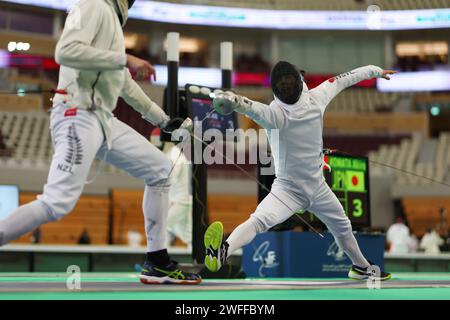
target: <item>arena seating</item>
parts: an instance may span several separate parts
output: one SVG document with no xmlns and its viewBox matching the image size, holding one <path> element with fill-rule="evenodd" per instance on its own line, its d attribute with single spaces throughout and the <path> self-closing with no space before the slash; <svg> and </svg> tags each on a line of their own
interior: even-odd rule
<svg viewBox="0 0 450 320">
<path fill-rule="evenodd" d="M 145 236 L 144 221 L 142 207 L 143 190 L 128 190 L 114 189 L 111 193 L 112 223 L 113 244 L 127 244 L 127 233 L 130 231 L 141 233 L 142 237 L 141 244 L 145 245 Z"/>
<path fill-rule="evenodd" d="M 21 112 L 0 111 L 0 130 L 7 153 L 2 154 L 0 150 L 0 156 L 6 164 L 21 165 L 21 166 L 30 167 L 48 168 L 53 154 L 53 147 L 49 128 L 50 124 L 50 118 L 49 113 L 41 111 Z M 110 165 L 101 164 L 103 171 L 110 173 L 118 173 L 120 170 Z M 100 160 L 94 160 L 94 167 L 100 166 Z"/>
<path fill-rule="evenodd" d="M 116 189 L 111 192 L 113 228 L 113 238 L 114 244 L 126 244 L 128 231 L 139 232 L 142 236 L 142 244 L 145 244 L 144 223 L 142 208 L 142 202 L 143 192 L 140 190 L 126 190 Z M 208 208 L 208 217 L 209 223 L 218 220 L 223 221 L 225 234 L 229 234 L 238 225 L 246 220 L 255 209 L 257 205 L 257 201 L 256 196 L 230 195 L 217 194 L 209 194 L 207 206 Z"/>
<path fill-rule="evenodd" d="M 257 196 L 235 195 L 230 195 L 210 194 L 208 197 L 208 206 L 209 222 L 222 221 L 224 226 L 224 233 L 228 234 L 241 223 L 248 219 L 250 215 L 254 212 L 257 206 Z"/>
<path fill-rule="evenodd" d="M 378 134 L 344 135 L 346 134 L 334 135 L 324 135 L 324 147 L 332 149 L 336 149 L 341 151 L 355 155 L 366 155 L 370 152 L 378 149 L 382 146 L 394 146 L 400 143 L 404 139 L 408 138 L 409 134 Z"/>
<path fill-rule="evenodd" d="M 25 159 L 33 159 L 37 161 L 41 161 L 50 160 L 52 153 L 52 146 L 49 128 L 49 115 L 44 112 L 0 112 L 0 128 L 5 139 L 5 143 L 7 147 L 12 149 L 12 156 L 19 161 Z"/>
<path fill-rule="evenodd" d="M 350 89 L 342 92 L 334 99 L 332 101 L 327 108 L 327 111 L 338 112 L 359 113 L 363 112 L 392 111 L 393 107 L 398 100 L 400 96 L 398 93 L 384 93 L 371 89 Z"/>
<path fill-rule="evenodd" d="M 43 110 L 44 95 L 40 94 L 28 94 L 24 96 L 12 95 L 4 95 L 0 96 L 0 105 L 2 111 L 21 112 L 37 112 Z"/>
<path fill-rule="evenodd" d="M 343 0 L 336 1 L 332 0 L 304 0 L 300 1 L 296 0 L 167 0 L 164 2 L 181 3 L 185 3 L 203 5 L 207 5 L 231 7 L 244 7 L 266 9 L 305 10 L 365 10 L 369 5 L 374 4 L 378 5 L 383 10 L 396 10 L 417 9 L 448 8 L 448 0 L 389 0 L 367 1 Z"/>
<path fill-rule="evenodd" d="M 10 157 L 12 154 L 11 150 L 8 148 L 4 141 L 4 140 L 1 130 L 0 133 L 0 157 Z"/>
<path fill-rule="evenodd" d="M 109 211 L 110 201 L 108 196 L 88 196 L 86 195 L 81 197 L 72 213 L 59 221 L 43 225 L 40 229 L 41 244 L 77 244 L 80 236 L 84 230 L 87 230 L 92 244 L 99 245 L 104 245 L 108 243 L 109 217 Z M 31 193 L 20 193 L 20 204 L 24 204 L 35 200 L 37 194 Z M 14 243 L 30 243 L 31 234 L 26 234 Z"/>
<path fill-rule="evenodd" d="M 420 93 L 422 94 L 418 94 L 414 95 L 414 97 L 413 101 L 414 105 L 417 110 L 427 110 L 432 106 L 436 106 L 440 108 L 441 109 L 446 110 L 450 109 L 450 95 L 449 93 L 445 94 L 427 93 Z"/>
<path fill-rule="evenodd" d="M 399 171 L 396 171 L 397 182 L 401 184 L 428 184 L 432 182 L 429 179 L 445 182 L 450 177 L 447 173 L 450 166 L 450 132 L 442 132 L 437 139 L 425 139 L 419 134 L 413 135 L 412 139 L 404 139 L 397 145 L 381 145 L 377 151 L 369 152 L 369 158 L 373 161 L 389 165 L 404 170 L 411 172 L 418 176 L 403 173 Z M 419 152 L 427 142 L 434 142 L 435 146 L 433 153 L 426 155 L 429 156 L 428 161 L 418 161 L 419 156 Z M 426 177 L 427 179 L 421 178 L 420 176 Z"/>
<path fill-rule="evenodd" d="M 443 207 L 450 211 L 450 198 L 446 197 L 410 197 L 402 198 L 403 207 L 412 233 L 419 237 L 423 236 L 428 228 L 436 228 L 440 221 L 439 209 Z M 450 223 L 450 216 L 447 214 L 447 223 Z"/>
<path fill-rule="evenodd" d="M 424 112 L 405 112 L 383 113 L 360 113 L 360 114 L 341 112 L 333 112 L 329 111 L 324 114 L 324 130 L 329 133 L 352 134 L 401 134 L 417 132 L 425 136 L 429 134 L 429 120 L 428 113 Z"/>
</svg>

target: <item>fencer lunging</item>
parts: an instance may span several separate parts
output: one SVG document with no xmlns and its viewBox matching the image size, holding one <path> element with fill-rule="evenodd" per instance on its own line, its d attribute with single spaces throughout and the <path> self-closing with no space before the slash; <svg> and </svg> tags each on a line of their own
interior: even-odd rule
<svg viewBox="0 0 450 320">
<path fill-rule="evenodd" d="M 36 228 L 42 224 L 61 219 L 71 212 L 80 197 L 94 159 L 98 158 L 122 169 L 145 183 L 143 203 L 147 241 L 147 258 L 140 278 L 143 283 L 199 283 L 201 279 L 198 275 L 182 272 L 170 258 L 166 249 L 167 222 L 170 161 L 164 154 L 133 129 L 113 116 L 119 95 L 149 122 L 168 131 L 174 130 L 181 124 L 180 119 L 170 119 L 157 104 L 152 101 L 132 78 L 129 68 L 135 71 L 138 79 L 145 79 L 156 73 L 151 63 L 126 54 L 123 31 L 133 0 L 81 0 L 69 13 L 62 35 L 56 46 L 55 59 L 61 65 L 57 93 L 53 100 L 50 128 L 54 151 L 47 182 L 37 200 L 18 208 L 0 223 L 0 245 L 5 244 Z"/>
<path fill-rule="evenodd" d="M 307 210 L 314 213 L 327 227 L 341 247 L 352 261 L 353 265 L 348 276 L 355 279 L 367 279 L 371 265 L 362 254 L 353 233 L 350 222 L 340 202 L 325 182 L 323 174 L 323 145 L 322 141 L 323 117 L 326 107 L 333 98 L 344 89 L 366 79 L 381 77 L 389 79 L 389 75 L 396 72 L 369 65 L 331 78 L 314 89 L 309 90 L 299 70 L 288 62 L 280 61 L 274 67 L 271 73 L 271 83 L 274 99 L 269 106 L 229 92 L 218 94 L 212 103 L 219 113 L 227 114 L 236 111 L 255 121 L 266 130 L 274 159 L 276 178 L 269 194 L 258 206 L 250 218 L 235 229 L 226 241 L 223 238 L 223 225 L 219 222 L 215 222 L 207 229 L 204 239 L 206 250 L 205 264 L 210 271 L 218 271 L 230 254 L 253 240 L 255 236 L 284 221 L 299 210 Z M 385 280 L 390 278 L 390 274 L 382 272 L 380 278 Z M 280 130 L 276 135 L 274 130 Z"/>
</svg>

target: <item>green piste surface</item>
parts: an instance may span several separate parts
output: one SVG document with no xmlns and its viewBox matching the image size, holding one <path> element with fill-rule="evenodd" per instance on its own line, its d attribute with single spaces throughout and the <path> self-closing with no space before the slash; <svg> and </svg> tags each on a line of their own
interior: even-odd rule
<svg viewBox="0 0 450 320">
<path fill-rule="evenodd" d="M 78 291 L 56 292 L 0 292 L 0 300 L 404 300 L 450 300 L 450 288 L 383 288 L 378 290 L 342 288 L 324 289 L 278 290 L 258 290 L 206 291 L 196 290 L 196 286 L 190 287 L 189 291 L 174 291 L 168 292 L 152 291 L 152 286 L 148 286 L 148 292 L 82 292 Z M 0 273 L 0 287 L 8 282 L 65 282 L 67 277 L 63 274 L 59 275 L 51 274 L 23 274 L 19 275 L 4 273 Z M 83 281 L 102 282 L 111 282 L 138 281 L 136 275 L 120 273 L 112 274 L 100 274 L 90 273 L 83 276 Z M 395 279 L 400 281 L 433 280 L 450 280 L 450 273 L 403 273 L 394 275 Z M 286 280 L 319 280 L 317 279 L 281 279 Z M 343 280 L 341 279 L 325 279 L 329 280 Z"/>
</svg>

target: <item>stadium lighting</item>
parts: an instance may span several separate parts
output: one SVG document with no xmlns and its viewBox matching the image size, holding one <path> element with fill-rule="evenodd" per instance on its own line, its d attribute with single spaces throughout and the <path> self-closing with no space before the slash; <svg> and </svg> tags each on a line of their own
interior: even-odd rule
<svg viewBox="0 0 450 320">
<path fill-rule="evenodd" d="M 15 51 L 17 47 L 17 43 L 15 42 L 9 42 L 8 47 L 8 51 L 11 52 Z"/>
<path fill-rule="evenodd" d="M 432 106 L 430 109 L 430 114 L 433 116 L 438 116 L 440 114 L 440 110 L 439 106 Z"/>
<path fill-rule="evenodd" d="M 26 42 L 18 42 L 12 41 L 8 43 L 8 50 L 9 52 L 20 51 L 26 51 L 30 50 L 31 46 L 31 44 Z"/>
</svg>

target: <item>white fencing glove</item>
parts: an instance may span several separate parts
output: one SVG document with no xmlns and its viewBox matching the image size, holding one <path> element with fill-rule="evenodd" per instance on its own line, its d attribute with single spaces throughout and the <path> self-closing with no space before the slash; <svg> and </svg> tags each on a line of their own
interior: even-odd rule
<svg viewBox="0 0 450 320">
<path fill-rule="evenodd" d="M 218 114 L 224 115 L 228 115 L 235 111 L 239 111 L 244 110 L 250 107 L 252 103 L 252 101 L 245 97 L 236 94 L 230 91 L 222 92 L 216 94 L 213 101 L 213 107 Z"/>
</svg>

